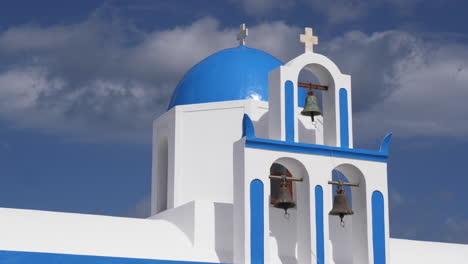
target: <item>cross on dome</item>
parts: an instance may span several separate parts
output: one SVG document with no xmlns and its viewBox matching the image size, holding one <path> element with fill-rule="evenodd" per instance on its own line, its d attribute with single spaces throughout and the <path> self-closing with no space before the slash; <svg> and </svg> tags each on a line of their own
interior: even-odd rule
<svg viewBox="0 0 468 264">
<path fill-rule="evenodd" d="M 240 25 L 240 30 L 238 34 L 237 35 L 237 40 L 238 40 L 240 45 L 245 45 L 245 40 L 248 35 L 248 28 L 247 28 L 245 23 L 244 23 Z"/>
<path fill-rule="evenodd" d="M 301 34 L 300 37 L 300 41 L 301 43 L 305 43 L 305 52 L 313 52 L 313 45 L 317 45 L 318 43 L 318 37 L 313 35 L 313 29 L 308 27 L 306 27 L 305 30 L 305 34 Z"/>
</svg>

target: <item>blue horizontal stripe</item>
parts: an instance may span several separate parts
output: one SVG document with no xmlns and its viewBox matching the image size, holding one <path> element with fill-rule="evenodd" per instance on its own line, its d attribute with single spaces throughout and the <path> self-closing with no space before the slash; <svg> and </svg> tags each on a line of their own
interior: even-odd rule
<svg viewBox="0 0 468 264">
<path fill-rule="evenodd" d="M 268 139 L 254 138 L 246 138 L 245 146 L 249 148 L 264 149 L 269 150 L 299 153 L 327 156 L 348 158 L 382 162 L 386 162 L 388 158 L 388 154 L 384 152 L 371 151 L 367 150 L 342 148 L 322 145 L 300 143 L 280 141 Z"/>
<path fill-rule="evenodd" d="M 66 254 L 44 253 L 13 251 L 0 251 L 0 263 L 11 264 L 212 264 L 214 263 L 202 262 L 183 261 L 165 260 L 139 259 L 128 258 L 96 256 L 76 255 Z"/>
</svg>

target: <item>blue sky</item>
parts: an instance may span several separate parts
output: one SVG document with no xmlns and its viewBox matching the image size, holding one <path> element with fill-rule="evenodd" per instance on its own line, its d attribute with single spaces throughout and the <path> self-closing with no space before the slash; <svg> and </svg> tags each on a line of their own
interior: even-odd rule
<svg viewBox="0 0 468 264">
<path fill-rule="evenodd" d="M 303 48 L 297 40 L 304 27 L 311 26 L 319 37 L 319 44 L 315 50 L 332 58 L 344 72 L 352 75 L 355 141 L 358 148 L 376 149 L 387 132 L 394 132 L 389 167 L 391 236 L 403 238 L 468 243 L 468 212 L 466 202 L 467 175 L 464 162 L 468 156 L 468 124 L 466 99 L 468 95 L 468 31 L 465 14 L 468 4 L 464 1 L 381 0 L 375 1 L 314 0 L 138 1 L 8 1 L 2 1 L 0 12 L 0 206 L 5 207 L 116 215 L 140 215 L 150 191 L 151 157 L 151 121 L 165 110 L 172 91 L 180 78 L 193 64 L 218 50 L 236 45 L 235 37 L 240 23 L 247 23 L 250 30 L 247 45 L 267 51 L 285 62 L 301 53 Z"/>
</svg>

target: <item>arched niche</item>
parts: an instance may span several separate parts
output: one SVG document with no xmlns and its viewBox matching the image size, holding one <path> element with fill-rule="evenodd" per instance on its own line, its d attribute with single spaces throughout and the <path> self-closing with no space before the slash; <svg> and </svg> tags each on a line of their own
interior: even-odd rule
<svg viewBox="0 0 468 264">
<path fill-rule="evenodd" d="M 157 142 L 156 164 L 155 164 L 157 172 L 156 189 L 156 213 L 166 210 L 168 206 L 167 202 L 168 194 L 168 140 L 167 136 L 160 136 Z"/>
<path fill-rule="evenodd" d="M 333 169 L 344 175 L 345 179 L 352 183 L 358 183 L 360 187 L 350 187 L 351 192 L 350 196 L 351 204 L 354 214 L 350 216 L 344 216 L 345 225 L 343 228 L 340 224 L 340 218 L 337 216 L 329 216 L 329 232 L 332 249 L 333 259 L 336 264 L 368 264 L 368 258 L 367 204 L 366 189 L 366 182 L 363 174 L 356 166 L 349 164 L 340 164 Z M 329 188 L 334 189 L 330 184 Z"/>
<path fill-rule="evenodd" d="M 335 87 L 336 81 L 329 69 L 320 64 L 315 63 L 311 63 L 306 65 L 297 72 L 298 80 L 301 72 L 308 71 L 316 77 L 319 85 L 328 86 L 328 91 L 314 91 L 319 98 L 319 103 L 322 112 L 322 116 L 316 118 L 316 133 L 322 137 L 315 142 L 327 145 L 337 146 L 336 137 L 337 139 L 336 114 L 336 95 Z M 301 139 L 301 134 L 305 132 L 305 131 L 301 133 L 301 122 L 305 129 L 307 126 L 307 120 L 302 119 L 300 123 L 299 132 L 300 142 L 304 142 Z M 304 100 L 305 96 L 298 93 L 298 100 Z M 302 138 L 306 138 L 304 135 Z"/>
<path fill-rule="evenodd" d="M 322 92 L 322 106 L 323 120 L 321 125 L 322 129 L 317 137 L 323 139 L 317 141 L 316 144 L 323 144 L 331 146 L 339 146 L 340 141 L 338 130 L 339 126 L 338 122 L 339 120 L 338 89 L 343 88 L 350 89 L 350 77 L 341 73 L 338 67 L 329 59 L 322 55 L 314 53 L 304 53 L 286 64 L 285 71 L 285 77 L 297 84 L 301 71 L 307 71 L 316 76 L 319 85 L 328 86 L 328 90 Z M 299 98 L 297 100 L 303 100 L 305 99 Z M 300 121 L 298 125 L 300 126 Z"/>
<path fill-rule="evenodd" d="M 304 143 L 315 144 L 324 144 L 323 135 L 323 116 L 314 116 L 314 123 L 309 116 L 304 116 L 299 112 L 298 115 L 298 142 Z M 308 69 L 307 66 L 302 69 L 298 72 L 297 99 L 297 106 L 299 111 L 302 111 L 305 105 L 308 89 L 299 86 L 299 83 L 304 83 L 321 84 L 319 78 L 315 75 L 313 70 Z M 325 91 L 317 90 L 313 90 L 314 94 L 317 98 L 318 104 L 319 109 L 323 112 L 323 99 Z"/>
<path fill-rule="evenodd" d="M 293 182 L 293 198 L 297 204 L 295 208 L 288 210 L 290 217 L 285 217 L 283 210 L 276 208 L 271 204 L 269 210 L 269 216 L 270 236 L 276 243 L 270 252 L 278 252 L 278 256 L 272 257 L 279 259 L 282 264 L 296 263 L 311 263 L 311 244 L 310 240 L 311 236 L 310 217 L 310 189 L 309 176 L 303 164 L 295 159 L 289 158 L 281 158 L 272 162 L 282 165 L 291 173 L 292 177 L 298 178 L 302 178 L 303 182 Z"/>
</svg>

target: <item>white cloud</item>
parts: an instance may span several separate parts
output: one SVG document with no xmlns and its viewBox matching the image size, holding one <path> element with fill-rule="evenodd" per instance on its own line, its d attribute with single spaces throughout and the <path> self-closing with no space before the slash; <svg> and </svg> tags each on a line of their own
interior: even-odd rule
<svg viewBox="0 0 468 264">
<path fill-rule="evenodd" d="M 49 93 L 57 87 L 61 86 L 60 82 L 56 81 L 49 81 L 44 79 L 42 71 L 40 68 L 29 68 L 21 70 L 17 69 L 8 71 L 0 75 L 0 109 L 4 112 L 17 112 L 26 111 L 34 107 L 39 97 L 43 93 Z"/>
<path fill-rule="evenodd" d="M 15 126 L 37 128 L 47 131 L 73 134 L 86 139 L 113 139 L 149 142 L 152 119 L 164 111 L 170 96 L 178 81 L 187 70 L 201 59 L 219 50 L 235 46 L 237 28 L 221 28 L 217 20 L 210 18 L 199 19 L 191 25 L 159 31 L 147 32 L 129 29 L 117 22 L 107 23 L 94 16 L 80 24 L 65 26 L 38 27 L 28 26 L 14 27 L 0 33 L 0 59 L 5 63 L 0 69 L 0 118 L 10 120 Z M 382 136 L 388 131 L 393 131 L 402 136 L 431 135 L 462 137 L 468 133 L 468 124 L 465 120 L 468 74 L 465 61 L 468 61 L 468 48 L 454 41 L 425 40 L 419 36 L 399 31 L 380 32 L 368 35 L 357 31 L 353 31 L 327 41 L 321 41 L 318 50 L 333 59 L 343 72 L 352 75 L 355 135 L 359 138 Z M 266 51 L 284 61 L 288 61 L 303 51 L 298 39 L 301 29 L 281 22 L 269 22 L 250 27 L 247 44 Z"/>
<path fill-rule="evenodd" d="M 149 142 L 151 133 L 151 123 L 154 117 L 165 111 L 170 96 L 178 81 L 188 69 L 202 59 L 217 51 L 237 45 L 236 38 L 237 28 L 220 28 L 218 21 L 211 18 L 200 19 L 191 25 L 153 32 L 128 31 L 118 22 L 104 22 L 95 15 L 83 22 L 75 25 L 42 27 L 30 26 L 22 26 L 14 27 L 0 33 L 0 60 L 7 62 L 0 70 L 0 118 L 12 121 L 13 126 L 27 128 L 36 128 L 45 131 L 72 134 L 81 139 L 93 140 L 97 139 L 124 140 L 143 142 Z M 285 40 L 273 45 L 274 38 L 287 39 L 291 32 L 290 27 L 280 22 L 252 27 L 250 32 L 261 37 L 252 42 L 265 49 L 283 56 L 291 56 Z"/>
<path fill-rule="evenodd" d="M 327 50 L 339 63 L 344 71 L 352 74 L 353 79 L 353 97 L 355 110 L 355 128 L 359 137 L 373 137 L 368 133 L 383 134 L 389 131 L 393 131 L 399 136 L 437 136 L 456 137 L 462 140 L 468 133 L 468 124 L 465 120 L 468 109 L 464 99 L 468 96 L 468 69 L 465 62 L 468 58 L 468 48 L 454 41 L 450 42 L 437 40 L 425 41 L 420 37 L 396 30 L 368 35 L 357 32 L 348 33 L 344 37 L 333 40 Z M 375 124 L 374 128 L 369 129 L 369 124 Z"/>
</svg>

